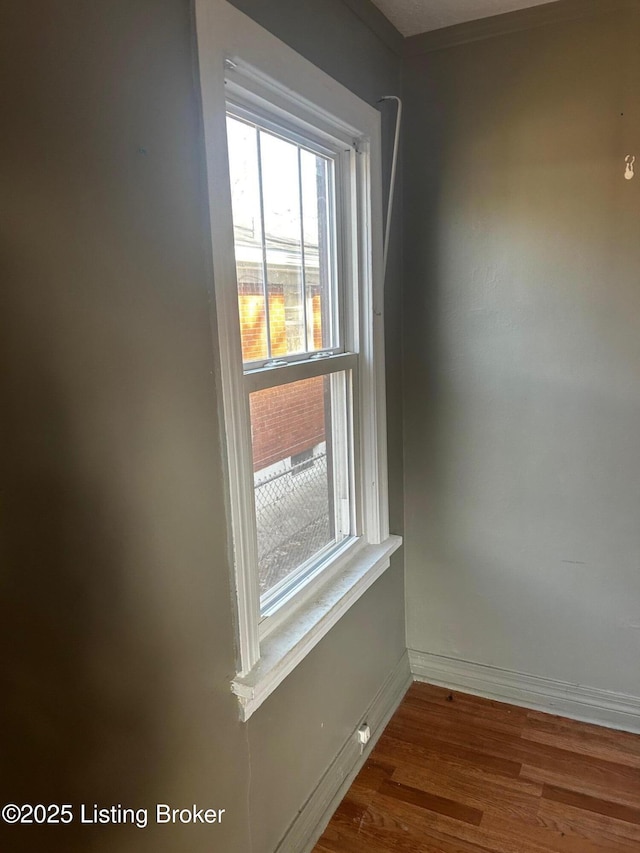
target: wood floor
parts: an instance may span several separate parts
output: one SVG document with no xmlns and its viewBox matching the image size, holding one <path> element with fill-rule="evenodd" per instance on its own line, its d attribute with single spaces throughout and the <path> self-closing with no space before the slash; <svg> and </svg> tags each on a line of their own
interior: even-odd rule
<svg viewBox="0 0 640 853">
<path fill-rule="evenodd" d="M 601 853 L 640 853 L 640 736 L 614 731 L 421 684 L 414 683 L 314 849 L 314 853 L 494 853 Z"/>
</svg>

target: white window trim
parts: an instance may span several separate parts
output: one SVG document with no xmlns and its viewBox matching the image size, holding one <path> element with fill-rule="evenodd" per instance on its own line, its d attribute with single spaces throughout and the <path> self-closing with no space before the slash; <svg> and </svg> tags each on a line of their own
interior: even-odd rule
<svg viewBox="0 0 640 853">
<path fill-rule="evenodd" d="M 234 546 L 239 663 L 232 689 L 239 697 L 242 718 L 246 720 L 390 564 L 390 556 L 401 544 L 400 536 L 389 536 L 384 369 L 382 210 L 379 113 L 224 0 L 195 0 L 205 137 L 218 340 L 220 351 L 228 483 Z M 324 132 L 356 148 L 361 192 L 357 201 L 363 239 L 359 239 L 357 263 L 360 277 L 369 284 L 360 290 L 357 389 L 358 442 L 363 535 L 349 542 L 326 571 L 319 573 L 289 604 L 260 624 L 260 604 L 256 573 L 248 568 L 257 564 L 255 537 L 247 536 L 242 521 L 253 514 L 252 470 L 249 411 L 243 372 L 240 331 L 237 319 L 237 291 L 226 132 L 226 75 L 240 82 L 250 78 L 250 90 L 264 95 L 276 112 L 295 113 L 298 123 L 307 121 L 315 135 Z M 259 388 L 259 372 L 254 377 Z"/>
</svg>

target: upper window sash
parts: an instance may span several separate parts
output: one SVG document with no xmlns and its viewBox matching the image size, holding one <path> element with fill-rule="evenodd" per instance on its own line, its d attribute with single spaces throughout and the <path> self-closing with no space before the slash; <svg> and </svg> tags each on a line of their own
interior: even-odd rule
<svg viewBox="0 0 640 853">
<path fill-rule="evenodd" d="M 295 351 L 255 353 L 244 360 L 243 370 L 250 371 L 286 362 L 291 363 L 347 351 L 356 351 L 359 338 L 357 308 L 353 304 L 353 289 L 357 288 L 358 266 L 357 229 L 352 221 L 358 209 L 354 202 L 354 189 L 357 178 L 357 146 L 353 141 L 347 145 L 342 139 L 323 134 L 321 139 L 309 132 L 306 122 L 300 123 L 298 117 L 279 115 L 275 121 L 266 105 L 255 106 L 246 92 L 235 85 L 232 99 L 227 99 L 227 117 L 256 130 L 257 183 L 256 191 L 259 195 L 257 217 L 262 230 L 260 241 L 253 246 L 254 260 L 261 268 L 259 287 L 263 288 L 267 349 L 272 349 L 270 313 L 271 292 L 268 286 L 268 268 L 273 262 L 274 247 L 268 245 L 271 236 L 263 218 L 265 209 L 264 186 L 270 176 L 265 175 L 260 131 L 297 146 L 298 151 L 311 154 L 327 162 L 325 186 L 326 196 L 323 214 L 328 220 L 321 224 L 321 211 L 316 211 L 318 235 L 316 245 L 305 242 L 310 199 L 304 197 L 300 156 L 298 162 L 300 182 L 299 195 L 301 234 L 299 240 L 301 263 L 305 343 Z M 306 255 L 311 244 L 310 258 L 317 254 L 319 285 L 315 289 L 321 304 L 318 309 L 312 308 L 308 302 Z M 323 320 L 320 345 L 311 346 L 316 329 L 315 310 L 322 311 Z M 239 300 L 249 298 L 239 287 Z M 324 339 L 324 325 L 330 329 L 330 335 Z M 326 245 L 321 244 L 321 233 Z"/>
</svg>

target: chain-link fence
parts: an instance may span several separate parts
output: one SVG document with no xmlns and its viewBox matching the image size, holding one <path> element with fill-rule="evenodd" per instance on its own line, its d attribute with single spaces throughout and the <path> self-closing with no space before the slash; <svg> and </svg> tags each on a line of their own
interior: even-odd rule
<svg viewBox="0 0 640 853">
<path fill-rule="evenodd" d="M 331 541 L 330 502 L 327 473 L 327 456 L 324 452 L 299 462 L 285 471 L 255 481 L 255 503 L 256 507 L 260 593 L 264 593 Z"/>
</svg>

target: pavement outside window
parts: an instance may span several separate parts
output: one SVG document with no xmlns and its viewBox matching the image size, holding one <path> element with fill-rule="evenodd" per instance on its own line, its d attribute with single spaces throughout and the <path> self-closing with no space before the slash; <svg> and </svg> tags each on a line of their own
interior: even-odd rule
<svg viewBox="0 0 640 853">
<path fill-rule="evenodd" d="M 258 546 L 260 594 L 268 592 L 272 587 L 333 540 L 330 519 L 330 503 L 326 452 L 322 452 L 283 471 L 261 478 L 258 471 L 255 480 L 255 494 Z"/>
</svg>

